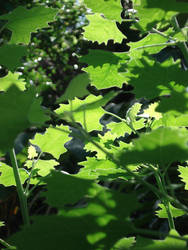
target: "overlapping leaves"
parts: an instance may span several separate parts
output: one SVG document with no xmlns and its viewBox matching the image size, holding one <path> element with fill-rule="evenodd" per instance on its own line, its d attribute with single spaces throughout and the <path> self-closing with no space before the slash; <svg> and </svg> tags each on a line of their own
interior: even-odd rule
<svg viewBox="0 0 188 250">
<path fill-rule="evenodd" d="M 89 50 L 88 54 L 80 58 L 80 62 L 88 63 L 88 67 L 84 68 L 83 70 L 89 74 L 89 77 L 91 81 L 91 84 L 95 86 L 98 89 L 104 89 L 109 88 L 115 86 L 121 88 L 123 84 L 125 81 L 125 69 L 126 61 L 130 58 L 124 53 L 113 53 L 108 51 L 100 50 Z M 121 68 L 124 68 L 124 72 L 121 72 Z"/>
<path fill-rule="evenodd" d="M 46 178 L 47 186 L 47 190 L 46 195 L 48 204 L 55 205 L 60 208 L 58 215 L 46 216 L 35 216 L 33 219 L 34 222 L 30 228 L 25 228 L 11 237 L 9 241 L 15 243 L 19 249 L 23 249 L 26 243 L 28 246 L 28 250 L 33 249 L 34 244 L 39 244 L 41 249 L 51 249 L 54 244 L 62 245 L 62 230 L 63 232 L 63 246 L 67 249 L 111 249 L 116 242 L 121 238 L 129 234 L 132 230 L 130 227 L 130 222 L 127 220 L 133 211 L 140 208 L 134 193 L 128 194 L 121 194 L 109 191 L 95 184 L 90 180 L 86 180 L 58 172 L 53 172 L 50 176 Z M 89 198 L 87 203 L 78 203 L 77 207 L 71 207 L 70 203 L 78 201 L 86 195 Z M 123 207 L 120 205 L 124 202 L 128 202 L 130 206 Z M 67 202 L 70 206 L 64 206 Z M 33 237 L 31 241 L 31 233 Z"/>
<path fill-rule="evenodd" d="M 140 29 L 143 33 L 149 31 L 154 27 L 160 28 L 168 25 L 171 18 L 179 13 L 186 13 L 187 11 L 187 3 L 182 1 L 170 0 L 164 0 L 166 1 L 160 0 L 141 0 L 143 1 L 137 0 L 133 1 L 134 5 L 134 9 L 137 11 L 137 15 L 139 19 L 139 25 L 135 25 L 135 27 Z"/>
<path fill-rule="evenodd" d="M 125 36 L 118 30 L 115 22 L 114 21 L 103 18 L 100 14 L 96 14 L 92 15 L 88 15 L 86 16 L 89 21 L 89 26 L 84 27 L 84 37 L 89 40 L 94 41 L 92 42 L 96 41 L 99 43 L 103 43 L 108 44 L 106 43 L 110 40 L 114 40 L 114 42 L 121 43 L 121 42 Z"/>
<path fill-rule="evenodd" d="M 91 0 L 84 0 L 84 1 L 88 8 L 91 8 L 93 12 L 101 14 L 102 12 L 105 16 L 105 17 L 111 20 L 119 21 L 120 22 L 122 20 L 120 14 L 122 10 L 122 8 L 120 2 L 121 1 L 111 0 L 106 1 L 102 0 L 97 0 L 99 1 Z"/>
<path fill-rule="evenodd" d="M 60 118 L 68 119 L 67 120 L 72 122 L 71 117 L 72 116 L 74 120 L 78 122 L 89 132 L 93 130 L 101 130 L 102 126 L 99 121 L 102 116 L 105 112 L 102 107 L 103 106 L 116 94 L 112 92 L 111 92 L 109 93 L 103 97 L 101 96 L 97 96 L 97 97 L 93 95 L 88 96 L 85 100 L 80 100 L 76 98 L 68 104 L 60 104 L 60 109 L 59 107 L 56 111 Z M 67 117 L 66 118 L 66 113 L 68 113 Z"/>
<path fill-rule="evenodd" d="M 165 127 L 161 127 L 149 133 L 141 134 L 139 139 L 134 140 L 134 147 L 132 147 L 130 151 L 126 150 L 120 153 L 120 158 L 123 164 L 130 163 L 144 163 L 159 164 L 160 166 L 164 166 L 171 163 L 175 161 L 184 161 L 188 159 L 188 134 L 186 130 L 177 128 Z"/>
<path fill-rule="evenodd" d="M 40 148 L 42 152 L 47 152 L 51 154 L 57 159 L 61 156 L 60 155 L 67 151 L 65 147 L 64 148 L 64 144 L 70 140 L 69 133 L 70 132 L 67 126 L 65 126 L 61 125 L 61 126 L 52 127 L 52 126 L 48 128 L 44 134 L 39 134 L 41 133 L 36 134 L 34 139 L 29 141 L 33 144 L 36 145 Z"/>
<path fill-rule="evenodd" d="M 13 85 L 17 86 L 20 90 L 25 90 L 25 84 L 26 84 L 23 79 L 19 79 L 19 75 L 18 73 L 14 73 L 14 74 L 10 72 L 4 77 L 0 78 L 0 91 L 5 91 L 10 87 Z"/>
<path fill-rule="evenodd" d="M 30 89 L 24 92 L 19 90 L 16 86 L 12 85 L 5 93 L 0 93 L 0 114 L 1 112 L 0 121 L 0 129 L 1 133 L 0 150 L 0 155 L 4 154 L 14 146 L 14 141 L 19 133 L 20 133 L 27 128 L 31 126 L 40 126 L 44 125 L 49 118 L 45 113 L 45 112 L 40 105 L 42 100 L 36 98 L 34 89 L 30 88 Z"/>
<path fill-rule="evenodd" d="M 57 10 L 50 8 L 46 8 L 43 6 L 39 6 L 31 9 L 27 9 L 21 6 L 20 6 L 14 10 L 10 13 L 0 16 L 0 20 L 5 20 L 9 21 L 4 25 L 4 28 L 7 28 L 12 31 L 12 35 L 11 37 L 10 44 L 17 44 L 21 43 L 28 44 L 30 41 L 31 32 L 36 32 L 38 28 L 39 29 L 48 26 L 48 23 L 54 21 L 54 18 L 57 13 Z"/>
</svg>

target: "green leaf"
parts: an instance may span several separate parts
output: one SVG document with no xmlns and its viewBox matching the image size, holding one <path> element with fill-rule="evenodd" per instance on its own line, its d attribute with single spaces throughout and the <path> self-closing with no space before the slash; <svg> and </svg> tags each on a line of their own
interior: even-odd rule
<svg viewBox="0 0 188 250">
<path fill-rule="evenodd" d="M 154 240 L 146 238 L 140 237 L 138 235 L 136 243 L 132 248 L 129 249 L 134 250 L 171 250 L 171 249 L 174 250 L 186 249 L 186 242 L 181 240 L 182 239 L 178 239 L 167 236 L 164 240 Z M 174 230 L 169 231 L 169 235 L 178 236 L 180 235 Z"/>
<path fill-rule="evenodd" d="M 87 67 L 83 68 L 84 71 L 88 73 L 91 81 L 91 84 L 95 86 L 96 88 L 100 89 L 104 89 L 109 88 L 115 86 L 121 88 L 123 84 L 125 81 L 125 75 L 124 77 L 125 72 L 121 72 L 121 68 L 129 58 L 125 53 L 114 53 L 107 51 L 102 50 L 98 50 L 94 49 L 96 50 L 89 50 L 88 54 L 83 56 L 78 60 L 81 62 L 86 63 L 89 65 Z"/>
<path fill-rule="evenodd" d="M 3 221 L 0 221 L 0 227 L 3 227 L 5 225 Z"/>
<path fill-rule="evenodd" d="M 161 28 L 168 25 L 171 20 L 171 18 L 181 12 L 182 13 L 187 13 L 187 3 L 182 1 L 170 0 L 164 0 L 166 1 L 158 0 L 141 0 L 143 1 L 138 0 L 134 0 L 134 9 L 137 11 L 137 15 L 139 19 L 139 21 L 138 25 L 134 24 L 135 27 L 140 29 L 143 32 L 151 31 L 152 28 L 155 27 L 160 29 Z"/>
<path fill-rule="evenodd" d="M 168 37 L 165 37 L 158 34 L 152 33 L 150 33 L 142 39 L 136 42 L 132 42 L 128 43 L 128 46 L 130 46 L 129 54 L 132 59 L 132 60 L 136 62 L 137 59 L 141 59 L 144 53 L 152 54 L 156 54 L 157 53 L 168 45 Z"/>
<path fill-rule="evenodd" d="M 161 166 L 165 166 L 165 164 L 169 164 L 175 161 L 183 161 L 188 159 L 188 148 L 187 144 L 188 140 L 188 132 L 184 129 L 179 129 L 171 127 L 161 127 L 149 133 L 143 134 L 140 135 L 140 138 L 134 140 L 134 146 L 129 150 L 124 150 L 124 152 L 120 152 L 120 159 L 123 164 L 145 163 L 158 164 Z"/>
<path fill-rule="evenodd" d="M 90 245 L 86 239 L 86 230 L 91 230 L 91 226 L 89 227 L 90 222 L 85 219 L 81 221 L 79 218 L 64 218 L 63 216 L 53 215 L 48 215 L 44 216 L 38 216 L 32 217 L 32 223 L 30 227 L 24 228 L 19 231 L 8 238 L 9 244 L 16 245 L 17 249 L 22 250 L 27 246 L 27 250 L 32 250 L 36 247 L 36 243 L 39 247 L 40 245 L 40 250 L 50 250 L 54 249 L 54 246 L 62 247 L 70 250 L 74 249 L 81 250 L 86 249 L 90 249 Z"/>
<path fill-rule="evenodd" d="M 161 126 L 170 127 L 170 126 L 173 127 L 188 127 L 188 114 L 176 116 L 177 115 L 170 114 L 166 113 L 168 114 L 164 114 L 162 118 L 158 120 L 156 120 L 152 123 L 151 128 L 154 129 L 155 129 Z"/>
<path fill-rule="evenodd" d="M 162 63 L 156 62 L 152 60 L 145 56 L 136 62 L 132 61 L 128 64 L 128 68 L 127 79 L 128 83 L 134 87 L 133 91 L 137 98 L 141 98 L 145 97 L 149 99 L 153 99 L 154 98 L 162 95 L 166 95 L 171 93 L 173 89 L 172 87 L 174 83 L 186 86 L 188 72 L 181 69 L 178 61 L 174 63 L 171 58 L 167 60 Z"/>
<path fill-rule="evenodd" d="M 124 194 L 119 193 L 114 191 L 109 191 L 103 188 L 101 191 L 98 191 L 97 195 L 89 202 L 87 207 L 81 208 L 73 209 L 69 211 L 66 210 L 61 212 L 61 214 L 70 218 L 73 218 L 73 216 L 80 218 L 82 221 L 86 218 L 90 220 L 92 230 L 87 230 L 87 239 L 91 245 L 91 249 L 111 249 L 116 242 L 121 238 L 131 233 L 130 223 L 128 219 L 131 213 L 139 208 L 138 202 L 134 193 Z M 124 206 L 125 202 L 130 206 Z"/>
<path fill-rule="evenodd" d="M 28 44 L 30 41 L 31 33 L 36 31 L 41 28 L 47 27 L 49 22 L 52 22 L 57 13 L 57 9 L 47 8 L 43 7 L 45 6 L 41 6 L 35 7 L 31 9 L 27 9 L 21 6 L 19 6 L 10 13 L 0 16 L 0 20 L 5 20 L 9 21 L 4 25 L 4 28 L 6 28 L 12 31 L 12 35 L 11 37 L 10 44 L 16 44 L 21 43 Z"/>
<path fill-rule="evenodd" d="M 19 79 L 20 74 L 18 73 L 14 73 L 14 74 L 10 72 L 5 76 L 6 77 L 0 78 L 0 91 L 5 91 L 13 85 L 17 86 L 18 89 L 23 91 L 24 89 L 25 91 L 25 84 L 26 84 L 23 79 Z"/>
<path fill-rule="evenodd" d="M 28 148 L 28 159 L 33 159 L 38 156 L 38 154 L 34 146 L 30 145 Z"/>
<path fill-rule="evenodd" d="M 122 8 L 120 2 L 121 1 L 111 0 L 106 1 L 102 0 L 97 0 L 99 1 L 91 0 L 84 0 L 84 1 L 88 8 L 92 9 L 93 12 L 98 13 L 103 13 L 106 18 L 112 20 L 118 21 L 121 22 L 122 20 L 120 15 L 122 11 Z"/>
<path fill-rule="evenodd" d="M 135 120 L 136 120 L 137 116 L 137 115 L 139 112 L 141 108 L 142 104 L 138 103 L 136 103 L 132 105 L 128 110 L 126 114 L 126 119 L 127 123 L 132 125 Z"/>
<path fill-rule="evenodd" d="M 158 111 L 162 113 L 168 113 L 173 114 L 177 116 L 178 115 L 184 114 L 188 114 L 188 95 L 187 88 L 183 86 L 176 84 L 172 84 L 174 85 L 169 86 L 171 90 L 170 96 L 167 97 L 169 98 L 163 97 L 161 97 L 161 100 L 159 104 L 156 109 Z M 184 77 L 182 73 L 182 78 Z M 178 80 L 175 82 L 178 83 Z M 179 77 L 181 77 L 180 74 Z M 187 75 L 188 77 L 188 72 Z M 177 104 L 178 102 L 178 106 Z M 177 73 L 178 75 L 178 72 Z"/>
<path fill-rule="evenodd" d="M 108 132 L 104 134 L 104 136 L 99 135 L 99 137 L 94 137 L 93 136 L 92 141 L 97 143 L 100 147 L 104 149 L 105 149 L 105 147 L 110 154 L 111 150 L 115 148 L 114 143 L 116 136 L 111 134 L 112 133 L 108 131 Z M 84 143 L 86 143 L 86 144 L 84 148 L 85 149 L 88 151 L 95 151 L 96 153 L 95 157 L 96 156 L 99 159 L 106 159 L 107 157 L 107 156 L 101 149 L 97 148 L 94 144 L 89 141 Z"/>
<path fill-rule="evenodd" d="M 143 104 L 137 103 L 133 104 L 128 110 L 126 114 L 126 121 L 122 121 L 117 123 L 116 122 L 112 122 L 108 124 L 107 125 L 108 128 L 111 129 L 111 133 L 117 136 L 118 137 L 123 136 L 126 134 L 124 133 L 130 134 L 134 131 L 132 130 L 138 130 L 146 126 L 145 125 L 144 121 L 146 120 L 142 118 L 138 120 L 137 118 L 141 118 L 140 117 L 136 115 L 138 114 L 142 105 Z"/>
<path fill-rule="evenodd" d="M 60 156 L 60 155 L 67 151 L 65 147 L 64 148 L 64 144 L 70 140 L 69 134 L 70 132 L 68 128 L 66 126 L 62 125 L 54 127 L 50 126 L 43 135 L 38 133 L 36 134 L 34 139 L 29 141 L 34 145 L 37 145 L 41 150 L 42 152 L 46 152 L 52 154 L 57 160 Z"/>
<path fill-rule="evenodd" d="M 160 210 L 156 211 L 156 215 L 160 218 L 168 218 L 168 214 L 167 214 L 165 206 L 162 204 L 158 204 L 158 205 L 160 208 Z M 183 210 L 176 208 L 170 204 L 170 208 L 172 215 L 174 218 L 184 215 L 185 213 Z"/>
<path fill-rule="evenodd" d="M 130 221 L 127 220 L 132 212 L 133 212 L 139 208 L 135 193 L 124 194 L 120 194 L 116 192 L 110 192 L 103 188 L 98 187 L 97 195 L 92 199 L 88 200 L 88 204 L 84 204 L 84 207 L 79 207 L 75 208 L 67 207 L 65 210 L 59 211 L 58 215 L 49 215 L 32 217 L 33 222 L 30 227 L 25 227 L 15 234 L 11 236 L 8 240 L 10 244 L 14 244 L 19 250 L 24 250 L 27 244 L 27 250 L 33 250 L 36 246 L 36 244 L 40 246 L 40 250 L 52 250 L 56 246 L 63 246 L 64 249 L 75 249 L 79 250 L 88 249 L 98 249 L 102 250 L 111 249 L 118 240 L 129 235 L 132 231 L 130 227 Z M 64 194 L 68 197 L 68 191 L 73 194 L 71 183 L 72 185 L 72 180 L 67 186 L 68 189 L 64 190 L 62 187 L 64 180 L 58 176 L 59 187 L 55 189 L 58 192 L 51 198 L 58 203 L 63 203 L 64 197 L 61 195 Z M 54 179 L 52 186 L 56 185 L 56 180 Z M 77 184 L 76 186 L 76 190 L 73 195 L 75 196 L 77 192 Z M 129 204 L 129 206 L 124 206 L 124 204 Z M 82 185 L 84 187 L 83 182 Z"/>
<path fill-rule="evenodd" d="M 113 92 L 111 92 L 109 93 L 103 97 L 104 96 L 99 96 L 97 97 L 93 95 L 88 96 L 88 97 L 83 100 L 80 100 L 76 98 L 71 102 L 68 103 L 70 104 L 60 104 L 60 108 L 56 109 L 55 111 L 60 117 L 65 118 L 65 112 L 73 113 L 72 114 L 76 122 L 77 121 L 78 122 L 89 132 L 93 130 L 101 130 L 102 126 L 99 122 L 100 118 L 105 114 L 105 112 L 101 106 L 103 106 L 116 94 Z"/>
<path fill-rule="evenodd" d="M 90 80 L 88 76 L 88 74 L 84 73 L 80 74 L 79 74 L 71 80 L 67 88 L 66 89 L 64 94 L 58 99 L 57 103 L 64 102 L 62 101 L 72 100 L 76 97 L 81 98 L 89 94 L 89 90 L 88 92 L 87 87 L 90 83 Z"/>
<path fill-rule="evenodd" d="M 156 111 L 157 106 L 158 108 L 159 102 L 155 102 L 151 104 L 150 104 L 147 109 L 145 109 L 143 114 L 142 115 L 147 117 L 154 118 L 157 120 L 160 120 L 158 119 L 162 118 L 162 114 L 161 113 Z"/>
<path fill-rule="evenodd" d="M 179 178 L 180 176 L 181 180 L 185 183 L 185 190 L 188 190 L 188 167 L 184 167 L 180 166 L 179 165 L 178 170 L 180 173 Z"/>
<path fill-rule="evenodd" d="M 0 174 L 1 172 L 0 180 L 0 184 L 4 185 L 5 187 L 12 186 L 16 186 L 16 184 L 14 176 L 13 168 L 9 166 L 4 163 L 0 163 Z M 29 176 L 24 169 L 19 168 L 20 179 L 22 184 L 24 184 L 24 183 Z"/>
<path fill-rule="evenodd" d="M 97 41 L 99 44 L 104 42 L 106 45 L 109 40 L 114 40 L 114 42 L 121 43 L 124 38 L 126 38 L 118 29 L 115 22 L 104 18 L 99 14 L 95 14 L 93 15 L 86 15 L 86 17 L 89 21 L 89 25 L 83 28 L 85 32 L 84 33 L 84 37 L 89 40 L 94 41 L 92 42 Z"/>
<path fill-rule="evenodd" d="M 77 175 L 77 176 L 81 178 L 95 180 L 97 179 L 102 180 L 106 179 L 106 177 L 108 177 L 112 180 L 117 178 L 118 177 L 116 176 L 127 179 L 125 177 L 125 170 L 122 169 L 117 166 L 112 162 L 108 160 L 104 159 L 88 158 L 87 157 L 87 161 L 81 162 L 80 161 L 79 165 L 84 166 Z"/>
<path fill-rule="evenodd" d="M 60 164 L 58 163 L 60 162 L 58 162 L 54 160 L 40 160 L 40 159 L 33 163 L 36 164 L 34 165 L 34 169 L 37 173 L 37 175 L 44 176 L 48 175 L 51 171 L 52 170 L 54 170 L 54 167 Z M 32 166 L 33 162 L 32 160 L 28 160 L 27 162 L 26 160 L 25 166 L 29 168 L 33 167 Z"/>
<path fill-rule="evenodd" d="M 187 28 L 188 27 L 185 27 L 180 30 L 175 30 L 172 28 L 170 28 L 164 33 L 171 37 L 175 40 L 181 42 L 186 42 L 186 35 L 184 33 L 184 28 L 186 32 Z"/>
<path fill-rule="evenodd" d="M 0 47 L 0 65 L 2 65 L 6 67 L 11 71 L 13 72 L 19 67 L 22 65 L 21 58 L 27 54 L 27 50 L 26 46 L 17 45 L 11 44 L 5 44 Z"/>
<path fill-rule="evenodd" d="M 118 122 L 120 123 L 112 122 L 108 124 L 107 123 L 107 128 L 109 128 L 110 129 L 112 134 L 114 134 L 118 137 L 126 135 L 124 134 L 126 133 L 130 134 L 132 133 L 132 129 L 124 122 Z"/>
<path fill-rule="evenodd" d="M 27 128 L 34 126 L 42 126 L 49 118 L 45 115 L 44 111 L 40 105 L 42 99 L 37 99 L 35 96 L 35 92 L 33 88 L 31 88 L 26 91 L 20 91 L 16 86 L 12 85 L 6 92 L 0 94 L 0 114 L 1 112 L 0 121 L 0 129 L 1 133 L 0 150 L 0 155 L 5 153 L 11 149 L 14 145 L 14 141 L 19 133 L 23 132 Z"/>
<path fill-rule="evenodd" d="M 131 247 L 132 247 L 135 242 L 136 242 L 135 237 L 129 237 L 127 238 L 125 237 L 119 240 L 118 241 L 115 245 L 114 244 L 113 250 L 129 250 L 130 248 Z"/>
<path fill-rule="evenodd" d="M 73 204 L 75 203 L 85 196 L 85 195 L 90 194 L 90 189 L 94 183 L 90 180 L 82 179 L 75 176 L 71 176 L 71 175 L 56 171 L 52 171 L 50 176 L 45 177 L 44 180 L 47 184 L 47 192 L 44 193 L 44 195 L 47 199 L 47 203 L 53 207 L 62 208 L 67 204 Z"/>
</svg>

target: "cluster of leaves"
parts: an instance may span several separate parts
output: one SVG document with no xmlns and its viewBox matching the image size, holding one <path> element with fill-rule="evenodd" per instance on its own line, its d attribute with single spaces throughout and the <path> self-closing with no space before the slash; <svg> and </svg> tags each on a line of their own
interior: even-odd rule
<svg viewBox="0 0 188 250">
<path fill-rule="evenodd" d="M 125 37 L 116 25 L 125 17 L 124 22 L 131 22 L 131 28 L 140 33 L 140 41 L 128 43 L 130 50 L 126 53 L 97 49 L 91 49 L 88 54 L 80 57 L 79 61 L 87 65 L 69 84 L 65 92 L 55 102 L 60 106 L 52 111 L 41 106 L 42 101 L 34 87 L 26 84 L 15 71 L 21 64 L 20 58 L 26 54 L 26 46 L 30 40 L 30 33 L 47 26 L 47 22 L 52 22 L 57 13 L 56 9 L 40 6 L 29 9 L 18 7 L 10 13 L 3 15 L 0 19 L 7 21 L 3 26 L 12 32 L 9 42 L 0 47 L 0 63 L 8 69 L 9 73 L 0 80 L 0 107 L 1 111 L 0 124 L 1 137 L 0 146 L 0 157 L 11 151 L 18 135 L 29 127 L 46 127 L 45 133 L 36 133 L 29 146 L 27 159 L 19 169 L 20 181 L 24 189 L 24 194 L 29 198 L 34 188 L 46 186 L 41 196 L 49 206 L 57 209 L 54 215 L 36 215 L 31 217 L 32 225 L 24 225 L 20 231 L 10 237 L 8 241 L 18 249 L 51 249 L 55 248 L 76 249 L 128 249 L 132 250 L 151 249 L 187 249 L 187 236 L 180 236 L 174 224 L 174 218 L 183 216 L 187 218 L 188 206 L 178 195 L 179 185 L 186 191 L 188 187 L 187 171 L 188 151 L 188 133 L 186 128 L 188 119 L 188 96 L 186 84 L 188 74 L 186 70 L 188 58 L 187 49 L 187 29 L 178 25 L 177 15 L 186 12 L 187 3 L 173 0 L 134 0 L 126 6 L 115 0 L 84 0 L 85 5 L 92 10 L 87 17 L 89 25 L 84 28 L 84 37 L 89 41 L 107 45 L 111 39 L 115 43 L 121 43 Z M 90 153 L 84 162 L 79 163 L 82 167 L 76 175 L 56 170 L 62 155 L 67 151 L 66 144 L 73 136 L 79 138 L 84 144 L 84 149 Z M 164 233 L 145 229 L 142 217 L 145 209 L 144 202 L 148 201 L 146 187 L 153 200 L 153 212 L 152 219 L 156 217 L 168 220 L 170 230 Z M 108 103 L 113 101 L 125 86 L 133 86 L 131 91 L 135 97 L 134 101 L 121 117 L 107 110 Z M 0 183 L 6 186 L 17 185 L 14 170 L 3 159 L 0 168 Z M 125 193 L 120 193 L 98 184 L 107 180 L 116 180 L 125 185 Z M 175 61 L 170 56 L 160 62 L 155 59 L 166 49 L 176 47 L 180 52 L 180 58 Z M 101 119 L 106 113 L 115 119 L 110 122 L 102 123 Z M 49 126 L 50 114 L 56 117 L 57 125 Z M 170 175 L 174 168 L 176 173 L 175 180 Z M 46 154 L 50 155 L 50 160 L 42 156 Z M 12 248 L 6 245 L 7 249 Z"/>
<path fill-rule="evenodd" d="M 67 0 L 61 0 L 51 1 L 45 0 L 31 1 L 33 0 L 13 1 L 10 0 L 5 2 L 0 8 L 2 13 L 6 10 L 6 12 L 10 11 L 20 5 L 24 6 L 30 9 L 42 5 L 48 7 L 58 8 L 58 14 L 55 21 L 50 26 L 43 28 L 40 32 L 32 34 L 30 43 L 27 49 L 27 53 L 24 59 L 24 63 L 22 67 L 18 69 L 22 74 L 22 76 L 26 81 L 28 85 L 32 84 L 36 86 L 38 92 L 43 98 L 44 105 L 49 107 L 53 105 L 57 97 L 63 93 L 68 83 L 74 76 L 80 72 L 80 68 L 76 54 L 78 52 L 83 40 L 81 35 L 82 29 L 86 22 L 84 18 L 84 13 L 86 13 L 85 5 L 77 3 L 73 0 L 65 1 Z M 10 35 L 6 28 L 2 33 L 3 38 L 2 42 L 7 40 Z"/>
</svg>

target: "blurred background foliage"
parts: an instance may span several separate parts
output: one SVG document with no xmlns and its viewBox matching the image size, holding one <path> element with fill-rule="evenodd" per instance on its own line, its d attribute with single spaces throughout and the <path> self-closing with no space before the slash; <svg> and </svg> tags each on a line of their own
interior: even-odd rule
<svg viewBox="0 0 188 250">
<path fill-rule="evenodd" d="M 83 39 L 81 34 L 82 32 L 82 27 L 87 24 L 87 20 L 84 17 L 87 10 L 85 6 L 78 1 L 72 0 L 7 0 L 0 4 L 0 13 L 1 15 L 9 12 L 20 5 L 30 8 L 40 5 L 44 5 L 47 7 L 57 8 L 59 11 L 56 20 L 47 28 L 45 28 L 36 33 L 33 33 L 30 45 L 28 48 L 28 55 L 24 60 L 23 67 L 19 69 L 22 73 L 28 85 L 35 85 L 39 94 L 43 97 L 43 105 L 47 107 L 53 107 L 54 104 L 57 97 L 61 96 L 70 80 L 80 72 L 80 63 L 78 64 L 77 54 L 82 46 Z M 1 33 L 0 45 L 9 39 L 9 32 L 5 30 Z"/>
</svg>

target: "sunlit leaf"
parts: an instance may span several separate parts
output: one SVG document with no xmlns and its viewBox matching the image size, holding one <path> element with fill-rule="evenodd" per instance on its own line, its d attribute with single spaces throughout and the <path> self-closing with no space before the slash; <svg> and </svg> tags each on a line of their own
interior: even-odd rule
<svg viewBox="0 0 188 250">
<path fill-rule="evenodd" d="M 162 204 L 158 204 L 158 205 L 160 208 L 161 209 L 156 211 L 156 215 L 160 218 L 168 218 L 168 214 L 167 214 L 165 206 Z M 172 215 L 174 218 L 184 215 L 185 213 L 183 210 L 176 208 L 170 204 L 170 208 Z"/>
<path fill-rule="evenodd" d="M 117 175 L 119 177 L 125 177 L 125 170 L 122 169 L 117 166 L 111 161 L 105 159 L 101 159 L 99 160 L 95 158 L 87 158 L 87 161 L 81 162 L 80 165 L 85 167 L 83 168 L 81 168 L 80 172 L 76 175 L 80 177 L 80 178 L 84 178 L 94 180 L 99 178 L 99 180 L 105 179 L 105 177 L 109 177 L 109 179 L 117 179 Z"/>
<path fill-rule="evenodd" d="M 115 0 L 110 0 L 106 1 L 102 0 L 94 1 L 96 0 L 84 0 L 84 1 L 88 8 L 92 9 L 93 12 L 98 13 L 102 13 L 104 14 L 106 18 L 117 21 L 121 22 L 121 16 L 120 16 L 122 9 L 120 2 Z"/>
<path fill-rule="evenodd" d="M 185 190 L 188 190 L 188 167 L 179 166 L 178 169 L 178 170 L 180 173 L 179 178 L 180 176 L 181 180 L 185 183 Z"/>
<path fill-rule="evenodd" d="M 4 226 L 5 225 L 3 221 L 0 221 L 0 227 Z"/>
<path fill-rule="evenodd" d="M 0 180 L 0 184 L 4 185 L 5 187 L 12 186 L 16 186 L 16 184 L 14 176 L 13 168 L 9 166 L 4 163 L 0 163 L 0 174 L 1 172 Z M 29 176 L 27 172 L 23 169 L 20 168 L 19 171 L 21 183 L 24 184 L 24 183 Z"/>
<path fill-rule="evenodd" d="M 128 110 L 126 114 L 126 117 L 127 123 L 132 125 L 135 120 L 136 120 L 137 116 L 137 115 L 139 112 L 142 105 L 143 104 L 137 103 L 135 103 L 135 104 L 131 106 Z"/>
<path fill-rule="evenodd" d="M 20 74 L 18 73 L 14 73 L 14 74 L 10 72 L 4 77 L 0 78 L 0 91 L 5 91 L 10 87 L 13 85 L 17 86 L 21 91 L 25 90 L 25 84 L 26 84 L 23 79 L 19 79 Z"/>
<path fill-rule="evenodd" d="M 86 16 L 89 21 L 89 25 L 85 27 L 84 28 L 84 37 L 89 40 L 93 41 L 97 41 L 99 43 L 103 43 L 108 44 L 106 43 L 110 40 L 114 40 L 114 42 L 116 42 L 121 43 L 121 42 L 125 37 L 118 29 L 115 22 L 104 18 L 99 14 L 96 14 L 92 15 L 88 15 Z"/>
<path fill-rule="evenodd" d="M 155 33 L 150 33 L 142 39 L 136 42 L 129 42 L 128 44 L 130 47 L 129 54 L 133 61 L 135 61 L 142 58 L 143 54 L 147 52 L 149 54 L 155 54 L 157 53 L 168 45 L 168 37 L 165 37 Z"/>
<path fill-rule="evenodd" d="M 137 12 L 137 16 L 139 17 L 139 25 L 134 25 L 142 31 L 149 31 L 154 27 L 160 28 L 168 25 L 171 18 L 181 12 L 182 13 L 186 13 L 187 11 L 187 6 L 186 2 L 182 1 L 170 0 L 161 1 L 155 0 L 141 0 L 143 1 L 138 0 L 134 0 L 134 7 Z"/>
<path fill-rule="evenodd" d="M 38 156 L 38 152 L 37 154 L 35 147 L 31 145 L 30 147 L 29 145 L 28 152 L 28 159 L 33 159 Z"/>
<path fill-rule="evenodd" d="M 30 160 L 26 161 L 25 166 L 27 166 L 27 168 L 31 168 L 34 163 L 34 171 L 38 172 L 37 173 L 37 175 L 44 176 L 48 175 L 51 171 L 52 170 L 54 170 L 55 166 L 59 165 L 59 163 L 57 161 L 53 160 L 39 160 L 41 159 L 37 160 L 37 161 L 33 163 L 34 162 Z"/>
<path fill-rule="evenodd" d="M 147 109 L 144 110 L 143 116 L 144 116 L 152 118 L 156 118 L 154 119 L 158 120 L 163 117 L 162 116 L 162 115 L 161 113 L 156 111 L 156 107 L 158 107 L 159 103 L 157 102 L 153 102 L 155 103 L 150 104 Z"/>
<path fill-rule="evenodd" d="M 70 132 L 67 126 L 62 125 L 60 126 L 53 127 L 51 126 L 49 127 L 44 134 L 37 133 L 34 139 L 29 141 L 34 145 L 37 145 L 41 150 L 43 152 L 47 152 L 51 154 L 57 159 L 61 156 L 60 155 L 67 151 L 65 147 L 64 148 L 64 144 L 70 140 L 69 133 Z"/>
<path fill-rule="evenodd" d="M 98 89 L 104 89 L 109 88 L 115 86 L 121 88 L 123 84 L 125 81 L 125 72 L 121 72 L 121 68 L 126 62 L 129 58 L 125 53 L 114 53 L 107 51 L 102 50 L 98 50 L 94 49 L 96 50 L 89 50 L 88 54 L 83 56 L 79 59 L 81 63 L 82 62 L 86 63 L 89 65 L 87 67 L 83 68 L 84 71 L 88 73 L 91 81 L 91 85 L 93 85 Z"/>
<path fill-rule="evenodd" d="M 130 248 L 131 247 L 132 247 L 135 242 L 136 242 L 135 237 L 127 237 L 126 239 L 126 237 L 121 239 L 114 245 L 113 250 L 129 250 Z"/>
<path fill-rule="evenodd" d="M 60 104 L 60 108 L 56 109 L 56 111 L 55 111 L 60 117 L 65 118 L 65 112 L 68 112 L 72 114 L 75 120 L 76 121 L 80 123 L 87 131 L 97 130 L 101 130 L 102 126 L 99 122 L 100 119 L 105 112 L 102 107 L 103 106 L 116 94 L 112 92 L 109 93 L 103 97 L 104 96 L 97 96 L 91 95 L 84 99 L 85 100 L 80 100 L 76 98 L 71 102 L 68 103 L 70 104 Z M 68 117 L 67 119 L 71 121 Z"/>
</svg>

